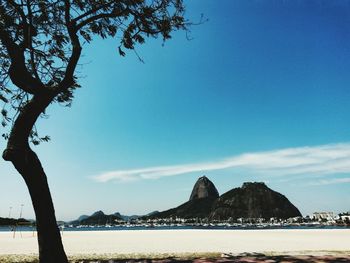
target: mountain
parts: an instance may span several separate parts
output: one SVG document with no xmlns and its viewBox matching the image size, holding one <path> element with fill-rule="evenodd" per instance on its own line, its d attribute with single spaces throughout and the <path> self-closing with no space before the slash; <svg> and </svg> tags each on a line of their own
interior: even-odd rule
<svg viewBox="0 0 350 263">
<path fill-rule="evenodd" d="M 143 216 L 136 215 L 126 216 L 128 215 L 123 215 L 118 212 L 117 212 L 115 213 L 114 214 L 114 215 L 119 217 L 123 219 L 121 220 L 128 221 L 140 218 L 141 217 Z"/>
<path fill-rule="evenodd" d="M 90 216 L 84 216 L 86 215 L 81 216 L 76 220 L 69 223 L 76 225 L 76 224 L 87 225 L 100 225 L 111 224 L 115 222 L 115 220 L 123 220 L 122 217 L 119 216 L 115 214 L 109 215 L 103 214 L 105 213 L 101 211 L 97 211 Z"/>
<path fill-rule="evenodd" d="M 161 212 L 158 213 L 154 215 L 150 216 L 150 218 L 168 218 L 172 217 L 187 218 L 204 218 L 208 217 L 208 216 L 211 211 L 212 206 L 214 202 L 217 199 L 208 197 L 204 198 L 188 201 L 177 207 Z"/>
<path fill-rule="evenodd" d="M 204 198 L 215 198 L 219 197 L 219 194 L 215 186 L 206 176 L 203 176 L 198 179 L 193 188 L 189 201 Z"/>
<path fill-rule="evenodd" d="M 172 217 L 189 218 L 208 218 L 211 220 L 227 220 L 231 218 L 235 220 L 239 218 L 260 218 L 269 219 L 273 217 L 281 219 L 288 219 L 286 218 L 301 216 L 300 211 L 283 195 L 268 188 L 264 183 L 256 182 L 249 182 L 243 183 L 242 187 L 232 189 L 219 197 L 218 191 L 214 185 L 207 177 L 203 176 L 198 179 L 194 186 L 189 200 L 178 207 L 154 214 L 148 218 L 168 218 Z"/>
<path fill-rule="evenodd" d="M 115 220 L 119 220 L 128 221 L 140 218 L 148 217 L 156 214 L 160 212 L 159 211 L 155 211 L 151 212 L 146 215 L 133 215 L 129 216 L 120 214 L 119 212 L 109 215 L 103 214 L 105 213 L 101 211 L 97 211 L 90 216 L 86 215 L 82 215 L 77 219 L 68 223 L 75 225 L 96 225 L 113 224 Z"/>
<path fill-rule="evenodd" d="M 193 188 L 189 201 L 188 201 L 177 207 L 161 212 L 155 214 L 149 217 L 154 218 L 167 218 L 171 217 L 190 218 L 206 218 L 210 214 L 212 206 L 215 201 L 219 196 L 219 194 L 216 188 L 212 182 L 205 176 L 198 179 Z"/>
<path fill-rule="evenodd" d="M 88 215 L 81 215 L 77 220 L 77 221 L 81 221 L 89 217 Z"/>
<path fill-rule="evenodd" d="M 102 211 L 98 211 L 90 216 L 82 216 L 70 224 L 95 225 L 113 224 L 115 220 L 129 221 L 135 219 L 176 218 L 174 217 L 185 218 L 208 218 L 211 220 L 227 220 L 231 218 L 235 220 L 239 218 L 260 218 L 269 219 L 273 217 L 284 219 L 301 216 L 299 211 L 285 196 L 268 188 L 264 183 L 258 182 L 249 182 L 243 183 L 242 187 L 235 188 L 227 192 L 220 196 L 215 186 L 206 176 L 202 176 L 195 183 L 188 201 L 177 207 L 161 212 L 155 211 L 143 216 L 134 215 L 130 216 L 122 215 L 118 212 L 111 215 L 105 215 Z"/>
<path fill-rule="evenodd" d="M 258 182 L 249 182 L 244 184 L 239 188 L 235 188 L 221 195 L 214 203 L 209 218 L 216 220 L 226 220 L 230 218 L 234 219 L 241 218 L 262 218 L 269 219 L 273 217 L 283 219 L 288 219 L 286 218 L 301 216 L 300 211 L 283 195 L 268 188 L 264 183 Z"/>
<path fill-rule="evenodd" d="M 31 222 L 27 220 L 22 218 L 18 219 L 8 218 L 4 218 L 0 217 L 0 226 L 6 226 L 23 225 L 30 225 L 31 223 Z"/>
<path fill-rule="evenodd" d="M 157 211 L 153 211 L 145 215 L 147 218 L 147 216 L 151 216 L 155 215 L 159 213 L 159 211 L 155 210 Z"/>
</svg>

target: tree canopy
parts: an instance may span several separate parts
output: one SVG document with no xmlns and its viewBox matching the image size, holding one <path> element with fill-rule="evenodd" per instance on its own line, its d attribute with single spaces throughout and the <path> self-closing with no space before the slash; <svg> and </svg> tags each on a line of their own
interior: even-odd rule
<svg viewBox="0 0 350 263">
<path fill-rule="evenodd" d="M 186 30 L 189 22 L 184 19 L 185 8 L 182 0 L 51 0 L 47 1 L 39 0 L 9 0 L 0 2 L 0 100 L 4 103 L 1 111 L 3 127 L 11 124 L 26 105 L 37 96 L 48 96 L 50 103 L 55 102 L 68 106 L 71 104 L 75 89 L 79 87 L 76 69 L 84 45 L 90 42 L 97 36 L 102 38 L 113 37 L 118 38 L 119 44 L 115 47 L 120 56 L 125 56 L 126 49 L 134 49 L 136 44 L 143 44 L 147 37 L 161 37 L 165 40 L 171 38 L 171 32 L 181 29 Z M 37 144 L 41 141 L 49 140 L 49 136 L 39 137 L 34 127 L 27 133 L 32 143 Z M 6 140 L 10 136 L 4 132 L 3 136 Z"/>
</svg>

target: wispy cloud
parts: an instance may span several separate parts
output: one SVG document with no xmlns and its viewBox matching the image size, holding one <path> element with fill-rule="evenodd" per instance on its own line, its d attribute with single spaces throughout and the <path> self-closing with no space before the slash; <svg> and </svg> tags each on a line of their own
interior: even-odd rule
<svg viewBox="0 0 350 263">
<path fill-rule="evenodd" d="M 350 178 L 333 178 L 331 179 L 325 179 L 313 182 L 308 183 L 308 185 L 320 186 L 321 185 L 328 185 L 337 184 L 350 183 Z"/>
<path fill-rule="evenodd" d="M 233 168 L 244 168 L 262 175 L 276 175 L 280 176 L 304 174 L 309 175 L 320 175 L 350 173 L 350 143 L 342 143 L 340 144 L 332 144 L 308 147 L 289 148 L 263 152 L 246 153 L 216 161 L 168 166 L 160 166 L 126 170 L 117 170 L 102 173 L 94 177 L 96 181 L 103 182 L 107 182 L 112 180 L 123 181 L 130 181 L 144 179 L 155 179 L 163 177 L 172 176 L 195 172 L 203 172 Z"/>
</svg>

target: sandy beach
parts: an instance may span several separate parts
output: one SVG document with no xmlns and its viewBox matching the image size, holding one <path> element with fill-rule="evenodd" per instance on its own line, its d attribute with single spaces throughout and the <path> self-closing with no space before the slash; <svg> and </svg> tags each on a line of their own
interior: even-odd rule
<svg viewBox="0 0 350 263">
<path fill-rule="evenodd" d="M 127 254 L 178 253 L 197 253 L 218 252 L 222 253 L 263 252 L 273 252 L 280 253 L 287 252 L 294 253 L 312 251 L 334 251 L 345 252 L 350 250 L 350 230 L 327 230 L 322 230 L 148 230 L 126 231 L 75 231 L 63 233 L 63 240 L 67 255 L 86 254 Z M 37 241 L 32 232 L 22 232 L 22 238 L 18 232 L 15 239 L 12 232 L 0 232 L 0 255 L 28 254 L 33 254 L 37 253 Z"/>
</svg>

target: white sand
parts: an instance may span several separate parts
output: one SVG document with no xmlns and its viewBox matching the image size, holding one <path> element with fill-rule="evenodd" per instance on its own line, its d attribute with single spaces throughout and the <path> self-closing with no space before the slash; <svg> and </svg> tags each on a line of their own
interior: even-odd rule
<svg viewBox="0 0 350 263">
<path fill-rule="evenodd" d="M 328 230 L 324 229 L 322 230 L 143 230 L 121 231 L 86 231 L 64 232 L 63 237 L 64 246 L 68 255 L 85 254 L 111 254 L 131 254 L 135 253 L 139 254 L 164 253 L 190 253 L 213 252 L 227 253 L 258 252 L 311 251 L 350 251 L 350 229 L 346 230 Z M 13 240 L 11 232 L 0 232 L 0 255 L 7 254 L 28 254 L 37 253 L 37 241 L 32 232 L 22 232 L 22 239 L 18 233 Z"/>
</svg>

